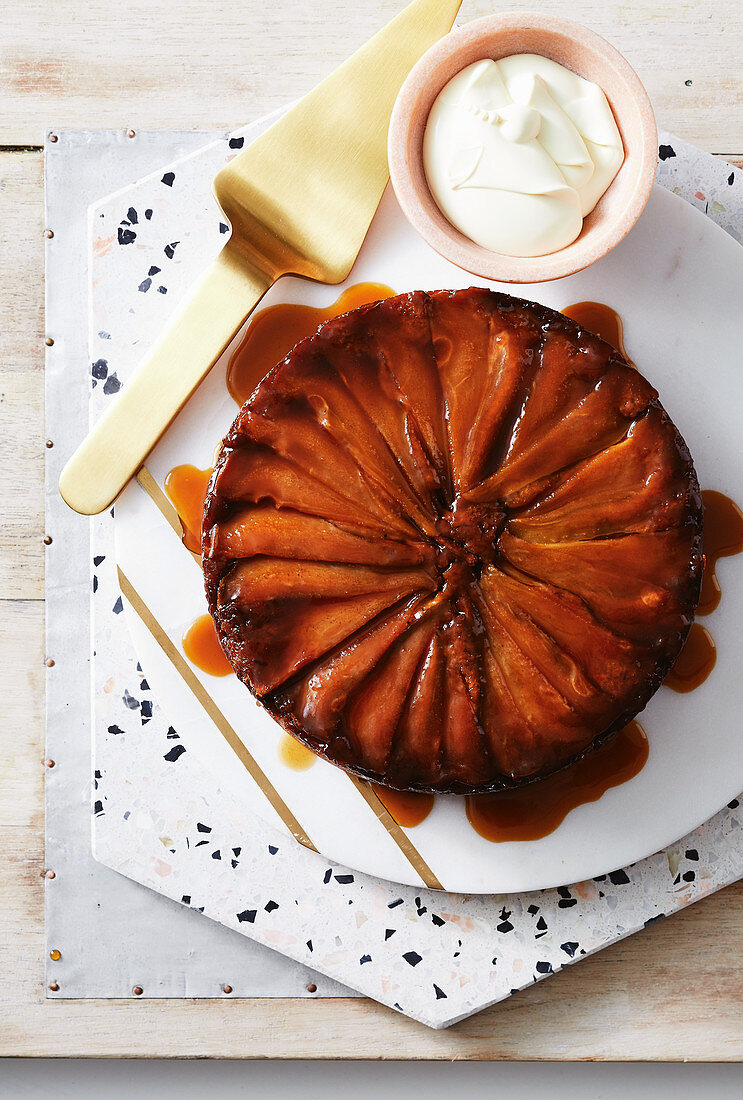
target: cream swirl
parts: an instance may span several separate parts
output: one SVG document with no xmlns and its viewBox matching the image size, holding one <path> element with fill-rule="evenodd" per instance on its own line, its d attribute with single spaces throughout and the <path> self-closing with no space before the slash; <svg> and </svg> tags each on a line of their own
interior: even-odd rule
<svg viewBox="0 0 743 1100">
<path fill-rule="evenodd" d="M 434 102 L 427 122 L 424 140 L 424 168 L 433 197 L 446 217 L 470 239 L 491 250 L 514 256 L 540 256 L 558 251 L 579 237 L 583 222 L 613 180 L 624 159 L 622 140 L 602 89 L 546 57 L 520 53 L 495 62 L 487 59 L 470 65 L 450 80 Z"/>
</svg>

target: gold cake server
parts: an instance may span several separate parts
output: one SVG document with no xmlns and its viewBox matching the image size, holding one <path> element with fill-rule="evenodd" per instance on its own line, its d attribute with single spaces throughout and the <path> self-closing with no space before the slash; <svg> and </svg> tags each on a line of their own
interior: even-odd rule
<svg viewBox="0 0 743 1100">
<path fill-rule="evenodd" d="M 451 27 L 462 0 L 414 0 L 398 16 L 217 174 L 213 192 L 233 229 L 227 245 L 136 372 L 63 469 L 59 485 L 62 496 L 75 511 L 94 515 L 109 506 L 133 475 L 271 285 L 283 274 L 294 274 L 330 284 L 340 283 L 349 275 L 388 179 L 386 148 L 388 122 L 399 87 L 418 58 Z"/>
</svg>

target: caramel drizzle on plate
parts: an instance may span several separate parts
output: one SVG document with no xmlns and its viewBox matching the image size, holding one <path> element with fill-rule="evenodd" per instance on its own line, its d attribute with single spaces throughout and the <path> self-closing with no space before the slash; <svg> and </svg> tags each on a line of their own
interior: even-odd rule
<svg viewBox="0 0 743 1100">
<path fill-rule="evenodd" d="M 212 468 L 202 469 L 190 464 L 185 464 L 174 467 L 165 478 L 165 490 L 178 514 L 183 530 L 183 542 L 187 549 L 196 554 L 201 553 L 201 532 L 204 503 Z"/>
<path fill-rule="evenodd" d="M 196 667 L 212 676 L 224 676 L 233 674 L 233 669 L 222 649 L 211 615 L 206 613 L 196 618 L 182 635 L 182 647 L 185 655 Z"/>
<path fill-rule="evenodd" d="M 716 566 L 720 557 L 737 554 L 743 551 L 743 512 L 731 498 L 715 490 L 703 490 L 702 497 L 704 508 L 704 539 L 703 544 L 705 563 L 701 595 L 697 611 L 701 615 L 709 614 L 718 606 L 721 596 L 721 589 L 716 574 Z"/>
<path fill-rule="evenodd" d="M 417 826 L 425 820 L 433 808 L 435 796 L 431 793 L 408 791 L 398 791 L 372 783 L 372 787 L 377 796 L 397 823 L 403 827 L 410 828 Z"/>
<path fill-rule="evenodd" d="M 585 301 L 565 307 L 561 312 L 574 321 L 581 327 L 593 332 L 617 350 L 630 365 L 635 367 L 634 363 L 629 356 L 623 342 L 623 324 L 621 316 L 611 307 L 606 304 L 592 301 Z"/>
<path fill-rule="evenodd" d="M 227 372 L 227 386 L 231 396 L 240 406 L 247 400 L 266 373 L 283 360 L 292 348 L 303 339 L 314 334 L 321 323 L 363 305 L 394 295 L 395 291 L 383 284 L 364 282 L 349 287 L 329 307 L 319 308 L 289 303 L 282 303 L 267 307 L 253 318 L 241 343 L 231 358 Z"/>
<path fill-rule="evenodd" d="M 568 813 L 580 805 L 597 800 L 609 789 L 627 782 L 640 772 L 648 757 L 649 748 L 646 734 L 638 722 L 634 720 L 617 733 L 612 739 L 569 767 L 527 786 L 490 795 L 470 795 L 465 798 L 467 817 L 474 830 L 490 842 L 531 841 L 544 837 L 556 829 Z"/>
</svg>

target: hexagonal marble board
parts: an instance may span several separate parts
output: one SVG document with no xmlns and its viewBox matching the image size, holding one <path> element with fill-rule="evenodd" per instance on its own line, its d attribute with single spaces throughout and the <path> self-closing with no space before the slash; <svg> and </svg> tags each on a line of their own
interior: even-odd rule
<svg viewBox="0 0 743 1100">
<path fill-rule="evenodd" d="M 96 859 L 123 874 L 432 1027 L 445 1027 L 743 876 L 743 833 L 737 800 L 684 840 L 634 866 L 567 887 L 524 894 L 466 896 L 395 884 L 344 868 L 297 844 L 279 825 L 268 825 L 231 794 L 228 785 L 199 766 L 151 692 L 128 635 L 117 578 L 111 516 L 96 518 L 92 528 L 94 848 Z M 181 296 L 217 252 L 228 230 L 210 196 L 210 180 L 223 163 L 271 121 L 266 119 L 163 169 L 91 207 L 90 307 L 91 417 L 96 417 L 123 384 Z M 659 182 L 698 205 L 737 238 L 743 222 L 743 186 L 729 166 L 669 136 L 661 138 Z"/>
</svg>

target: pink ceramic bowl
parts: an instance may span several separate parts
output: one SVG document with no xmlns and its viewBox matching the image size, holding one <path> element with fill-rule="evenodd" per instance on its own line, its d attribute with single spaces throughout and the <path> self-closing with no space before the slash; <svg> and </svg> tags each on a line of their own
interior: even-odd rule
<svg viewBox="0 0 743 1100">
<path fill-rule="evenodd" d="M 476 20 L 444 37 L 426 53 L 412 69 L 399 94 L 392 113 L 388 148 L 391 180 L 400 205 L 414 228 L 442 256 L 473 274 L 501 282 L 538 282 L 564 277 L 589 266 L 620 242 L 638 219 L 651 193 L 657 162 L 657 130 L 649 98 L 641 82 L 626 60 L 607 41 L 578 23 L 541 14 L 511 12 Z M 496 253 L 474 243 L 451 224 L 437 206 L 429 190 L 423 166 L 423 138 L 428 115 L 436 97 L 448 81 L 466 66 L 486 58 L 496 60 L 515 53 L 538 53 L 561 64 L 604 89 L 624 144 L 625 158 L 619 172 L 592 212 L 585 218 L 580 236 L 571 244 L 551 255 L 521 258 Z"/>
</svg>

